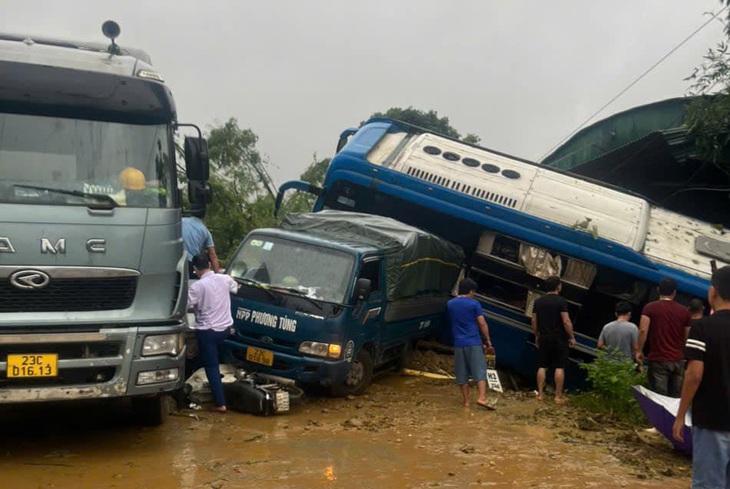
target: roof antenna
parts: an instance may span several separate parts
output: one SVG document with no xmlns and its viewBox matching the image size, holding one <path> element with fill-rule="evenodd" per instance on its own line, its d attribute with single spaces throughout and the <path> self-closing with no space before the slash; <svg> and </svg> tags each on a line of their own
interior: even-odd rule
<svg viewBox="0 0 730 489">
<path fill-rule="evenodd" d="M 115 42 L 115 38 L 117 38 L 121 32 L 120 27 L 116 22 L 111 20 L 108 20 L 103 23 L 102 28 L 102 32 L 104 36 L 110 39 L 111 43 L 108 48 L 108 52 L 113 55 L 122 55 L 121 50 Z"/>
</svg>

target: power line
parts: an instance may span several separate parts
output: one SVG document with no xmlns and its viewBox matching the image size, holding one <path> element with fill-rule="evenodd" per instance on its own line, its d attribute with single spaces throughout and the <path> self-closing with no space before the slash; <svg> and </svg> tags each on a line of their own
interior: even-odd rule
<svg viewBox="0 0 730 489">
<path fill-rule="evenodd" d="M 574 135 L 599 114 L 608 107 L 640 81 L 670 56 L 679 49 L 701 31 L 727 9 L 730 5 L 726 5 L 685 38 L 638 77 L 602 106 L 570 133 L 549 149 L 539 160 L 540 162 L 551 153 Z"/>
</svg>

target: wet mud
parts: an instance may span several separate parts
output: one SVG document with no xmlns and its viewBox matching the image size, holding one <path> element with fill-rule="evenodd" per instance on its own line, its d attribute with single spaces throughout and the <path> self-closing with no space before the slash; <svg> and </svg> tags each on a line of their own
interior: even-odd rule
<svg viewBox="0 0 730 489">
<path fill-rule="evenodd" d="M 497 411 L 463 407 L 452 382 L 390 374 L 377 380 L 366 395 L 348 399 L 311 398 L 286 415 L 264 418 L 231 412 L 223 415 L 201 411 L 177 411 L 161 428 L 136 427 L 127 409 L 104 403 L 3 408 L 0 460 L 3 488 L 245 488 L 391 488 L 464 487 L 549 488 L 596 487 L 686 488 L 689 484 L 690 461 L 672 451 L 667 441 L 643 431 L 592 418 L 571 407 L 537 402 L 526 392 L 512 392 L 500 397 Z"/>
</svg>

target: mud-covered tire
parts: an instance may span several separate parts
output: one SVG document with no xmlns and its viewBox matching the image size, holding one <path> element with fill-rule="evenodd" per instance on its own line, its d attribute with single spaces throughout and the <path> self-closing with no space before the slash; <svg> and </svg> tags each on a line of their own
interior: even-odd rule
<svg viewBox="0 0 730 489">
<path fill-rule="evenodd" d="M 354 358 L 351 364 L 350 369 L 345 379 L 345 382 L 338 385 L 333 385 L 331 389 L 332 394 L 337 397 L 343 397 L 349 395 L 358 395 L 364 393 L 370 385 L 373 375 L 373 364 L 371 355 L 365 348 L 361 348 Z"/>
<path fill-rule="evenodd" d="M 159 395 L 152 397 L 136 397 L 132 399 L 132 408 L 136 422 L 144 426 L 158 426 L 163 424 L 169 413 L 169 405 L 167 396 L 163 395 Z"/>
</svg>

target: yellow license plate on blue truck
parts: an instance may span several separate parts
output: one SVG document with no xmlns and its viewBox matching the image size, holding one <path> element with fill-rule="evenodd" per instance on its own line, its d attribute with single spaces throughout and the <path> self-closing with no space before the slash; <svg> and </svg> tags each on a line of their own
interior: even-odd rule
<svg viewBox="0 0 730 489">
<path fill-rule="evenodd" d="M 273 366 L 274 355 L 272 351 L 265 350 L 252 347 L 248 347 L 246 353 L 246 360 L 252 362 L 268 366 Z"/>
<path fill-rule="evenodd" d="M 58 361 L 58 354 L 9 354 L 7 357 L 7 378 L 14 378 L 56 377 L 58 373 L 57 369 Z"/>
</svg>

